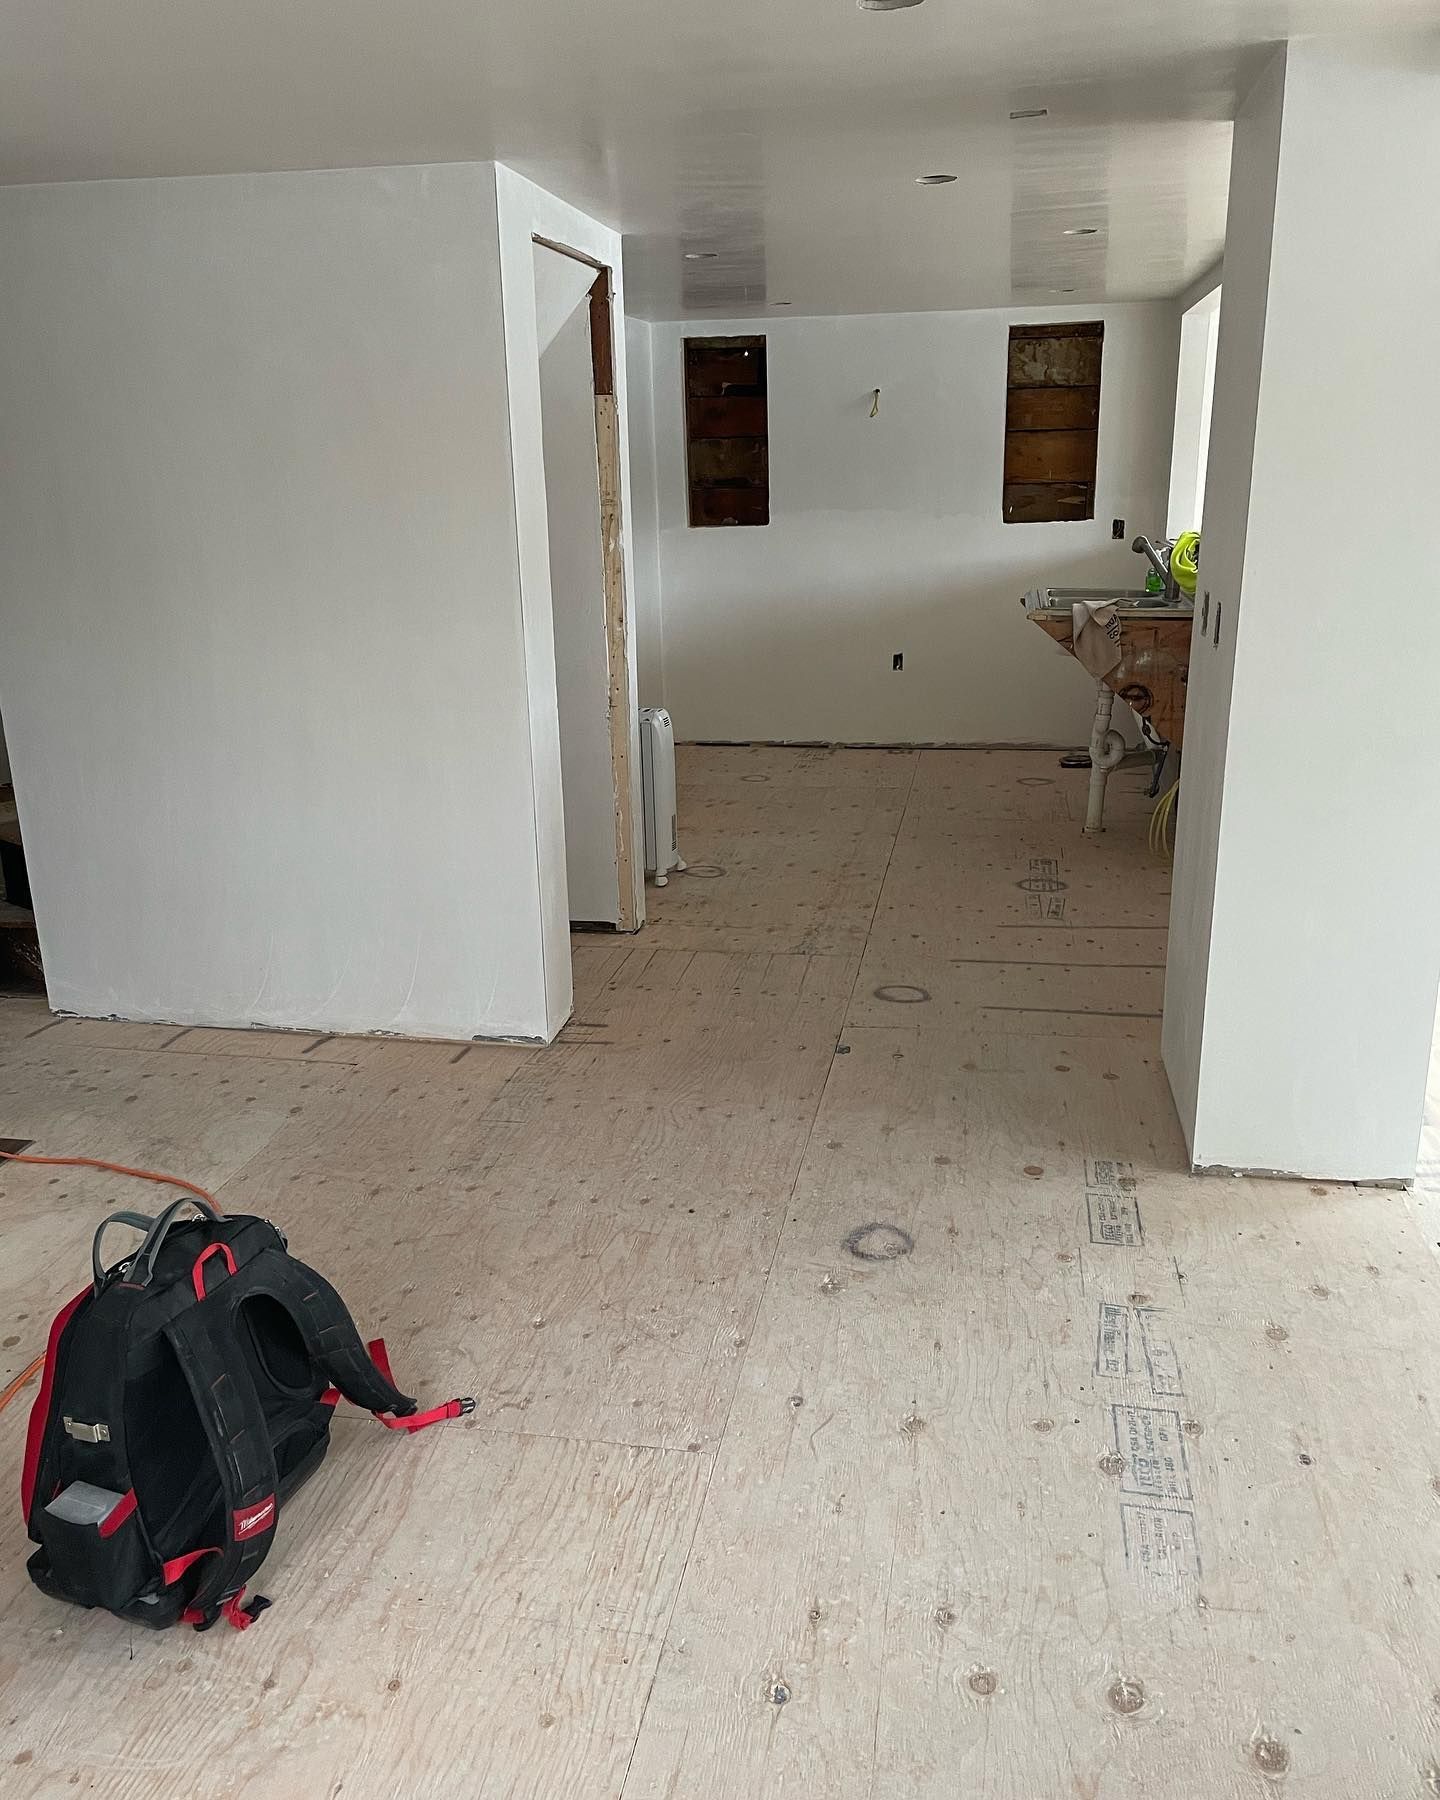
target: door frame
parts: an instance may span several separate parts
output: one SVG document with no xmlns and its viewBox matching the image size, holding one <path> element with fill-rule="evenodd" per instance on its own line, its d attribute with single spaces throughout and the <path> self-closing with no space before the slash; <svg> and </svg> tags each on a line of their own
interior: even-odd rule
<svg viewBox="0 0 1440 1800">
<path fill-rule="evenodd" d="M 623 529 L 623 464 L 615 373 L 615 338 L 611 268 L 588 254 L 534 232 L 532 243 L 585 265 L 597 272 L 589 293 L 591 350 L 601 530 L 602 587 L 607 648 L 608 710 L 618 890 L 617 931 L 638 931 L 643 920 L 637 898 L 637 853 L 643 879 L 643 852 L 639 848 L 634 802 L 629 666 L 629 613 L 624 564 Z"/>
</svg>

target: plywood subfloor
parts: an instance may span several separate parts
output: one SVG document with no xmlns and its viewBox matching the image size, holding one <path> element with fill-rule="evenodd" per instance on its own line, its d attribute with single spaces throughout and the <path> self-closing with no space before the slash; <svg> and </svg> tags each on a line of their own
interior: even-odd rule
<svg viewBox="0 0 1440 1800">
<path fill-rule="evenodd" d="M 1431 1344 L 1440 1291 L 1440 1135 L 1412 1197 L 1326 1185 L 1191 1180 L 1157 1051 L 1169 869 L 1147 855 L 1141 777 L 1115 777 L 1104 840 L 1081 840 L 1086 778 L 1040 753 L 684 750 L 681 845 L 693 869 L 656 894 L 641 938 L 576 940 L 576 1018 L 548 1052 L 53 1021 L 34 1000 L 0 997 L 0 1136 L 186 1172 L 278 1222 L 388 1340 L 398 1371 L 427 1397 L 474 1391 L 475 1417 L 404 1442 L 342 1412 L 330 1461 L 289 1510 L 261 1586 L 276 1603 L 251 1632 L 151 1636 L 44 1601 L 28 1584 L 15 1520 L 0 1570 L 0 1786 L 18 1796 L 718 1800 L 1251 1800 L 1266 1793 L 1343 1800 L 1440 1794 L 1440 1378 Z M 9 1168 L 0 1177 L 0 1379 L 29 1360 L 55 1303 L 79 1284 L 95 1219 L 138 1196 L 98 1173 Z M 23 1410 L 0 1416 L 0 1484 L 18 1477 Z"/>
</svg>

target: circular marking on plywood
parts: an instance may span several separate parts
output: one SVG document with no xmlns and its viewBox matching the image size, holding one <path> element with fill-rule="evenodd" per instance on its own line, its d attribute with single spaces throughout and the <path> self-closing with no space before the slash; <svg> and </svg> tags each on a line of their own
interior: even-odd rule
<svg viewBox="0 0 1440 1800">
<path fill-rule="evenodd" d="M 992 1669 L 977 1667 L 972 1670 L 968 1677 L 968 1685 L 972 1692 L 981 1697 L 992 1697 L 998 1690 L 998 1676 Z"/>
<path fill-rule="evenodd" d="M 1265 1336 L 1272 1342 L 1281 1343 L 1288 1339 L 1290 1333 L 1282 1326 L 1275 1323 L 1266 1328 Z"/>
<path fill-rule="evenodd" d="M 1055 876 L 1029 876 L 1015 883 L 1017 888 L 1027 892 L 1038 893 L 1054 893 L 1068 890 L 1068 884 Z"/>
<path fill-rule="evenodd" d="M 875 998 L 887 1002 L 906 1005 L 929 1002 L 932 997 L 930 991 L 921 986 L 910 984 L 885 984 L 874 988 L 873 993 Z"/>
<path fill-rule="evenodd" d="M 1251 1756 L 1257 1767 L 1266 1775 L 1283 1775 L 1288 1770 L 1290 1757 L 1287 1748 L 1276 1739 L 1268 1735 L 1261 1735 L 1254 1740 L 1251 1750 Z"/>
<path fill-rule="evenodd" d="M 1126 1465 L 1124 1457 L 1117 1452 L 1112 1451 L 1102 1454 L 1098 1460 L 1098 1466 L 1101 1472 L 1108 1476 L 1119 1476 L 1124 1472 Z"/>
<path fill-rule="evenodd" d="M 792 1696 L 790 1687 L 782 1680 L 777 1680 L 771 1684 L 767 1696 L 770 1703 L 776 1706 L 782 1706 L 789 1702 Z"/>
<path fill-rule="evenodd" d="M 694 878 L 708 880 L 722 878 L 726 873 L 726 869 L 721 865 L 710 863 L 688 864 L 684 869 L 675 872 Z"/>
<path fill-rule="evenodd" d="M 765 783 L 769 781 L 770 777 L 762 773 L 751 773 L 740 776 L 742 781 L 752 783 Z"/>
<path fill-rule="evenodd" d="M 912 1253 L 915 1247 L 913 1237 L 897 1225 L 881 1222 L 870 1222 L 851 1231 L 844 1240 L 843 1248 L 859 1260 L 876 1263 L 899 1259 Z"/>
<path fill-rule="evenodd" d="M 1042 1417 L 1033 1421 L 1031 1427 L 1037 1434 L 1046 1435 L 1054 1430 L 1054 1421 L 1047 1417 Z"/>
<path fill-rule="evenodd" d="M 1033 776 L 1017 778 L 1018 784 L 1032 786 L 1054 786 L 1053 778 Z"/>
<path fill-rule="evenodd" d="M 1117 1676 L 1107 1689 L 1106 1696 L 1107 1703 L 1114 1712 L 1126 1716 L 1139 1712 L 1145 1703 L 1145 1690 L 1142 1682 L 1134 1678 Z"/>
</svg>

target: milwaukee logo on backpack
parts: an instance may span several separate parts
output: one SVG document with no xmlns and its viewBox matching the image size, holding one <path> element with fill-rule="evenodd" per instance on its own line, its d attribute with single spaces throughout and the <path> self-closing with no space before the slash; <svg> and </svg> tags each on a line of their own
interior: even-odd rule
<svg viewBox="0 0 1440 1800">
<path fill-rule="evenodd" d="M 207 1201 L 183 1199 L 152 1219 L 133 1212 L 113 1213 L 95 1232 L 91 1283 L 55 1316 L 29 1427 L 22 1478 L 22 1507 L 35 1549 L 27 1566 L 38 1588 L 52 1596 L 156 1628 L 184 1622 L 206 1630 L 221 1617 L 243 1630 L 270 1602 L 244 1596 L 271 1546 L 284 1504 L 324 1459 L 336 1403 L 343 1397 L 370 1411 L 392 1430 L 411 1431 L 473 1411 L 473 1399 L 456 1399 L 423 1413 L 394 1386 L 383 1341 L 364 1347 L 336 1290 L 288 1253 L 285 1237 L 263 1218 L 221 1215 Z M 101 1261 L 101 1238 L 117 1222 L 145 1233 L 139 1250 L 107 1269 Z"/>
<path fill-rule="evenodd" d="M 236 1513 L 234 1521 L 234 1535 L 238 1540 L 247 1537 L 264 1528 L 271 1523 L 275 1509 L 275 1497 L 271 1496 L 258 1508 L 242 1513 Z"/>
</svg>

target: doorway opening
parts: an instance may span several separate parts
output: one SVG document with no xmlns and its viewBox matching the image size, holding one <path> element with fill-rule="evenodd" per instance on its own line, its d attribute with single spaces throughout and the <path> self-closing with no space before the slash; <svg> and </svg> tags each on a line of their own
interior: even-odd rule
<svg viewBox="0 0 1440 1800">
<path fill-rule="evenodd" d="M 634 759 L 626 593 L 622 545 L 622 461 L 616 386 L 611 272 L 584 254 L 537 236 L 533 242 L 542 424 L 569 913 L 572 925 L 635 931 L 641 922 Z"/>
<path fill-rule="evenodd" d="M 0 992 L 44 990 L 44 979 L 12 775 L 5 740 L 3 718 L 0 718 Z"/>
</svg>

